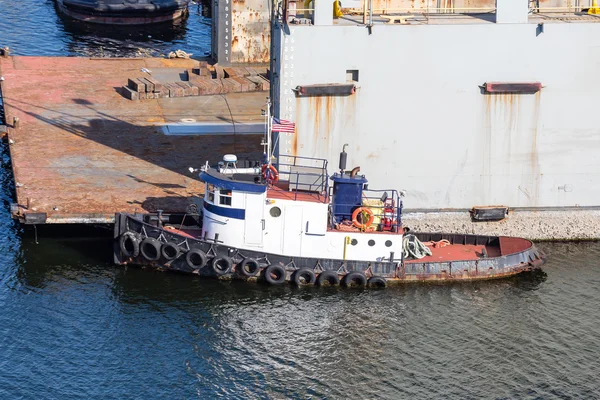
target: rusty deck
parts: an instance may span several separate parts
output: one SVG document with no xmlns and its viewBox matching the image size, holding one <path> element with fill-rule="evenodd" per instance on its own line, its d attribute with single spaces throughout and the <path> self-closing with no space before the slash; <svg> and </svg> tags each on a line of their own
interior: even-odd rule
<svg viewBox="0 0 600 400">
<path fill-rule="evenodd" d="M 190 201 L 190 196 L 203 192 L 201 182 L 188 171 L 188 167 L 198 167 L 206 161 L 217 162 L 221 154 L 236 153 L 240 159 L 260 155 L 260 136 L 234 134 L 214 135 L 168 136 L 163 134 L 162 125 L 193 121 L 212 123 L 262 123 L 261 110 L 264 104 L 266 93 L 235 93 L 220 95 L 130 101 L 121 96 L 119 89 L 131 77 L 147 76 L 142 67 L 150 70 L 155 77 L 176 74 L 194 66 L 194 60 L 174 59 L 97 59 L 62 57 L 0 57 L 0 74 L 5 80 L 1 82 L 8 127 L 8 136 L 16 189 L 16 203 L 12 208 L 13 216 L 26 223 L 112 223 L 116 212 L 149 212 L 161 209 L 167 212 L 184 212 Z M 18 125 L 11 126 L 14 116 L 19 119 Z"/>
</svg>

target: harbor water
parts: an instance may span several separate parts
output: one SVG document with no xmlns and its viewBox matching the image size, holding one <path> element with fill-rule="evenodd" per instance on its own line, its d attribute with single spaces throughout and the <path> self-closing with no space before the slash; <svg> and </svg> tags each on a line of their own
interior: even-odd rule
<svg viewBox="0 0 600 400">
<path fill-rule="evenodd" d="M 6 144 L 1 145 L 0 181 L 0 371 L 0 399 L 201 399 L 216 398 L 239 399 L 327 398 L 336 399 L 433 399 L 592 399 L 600 397 L 600 328 L 600 308 L 598 302 L 600 243 L 539 243 L 549 258 L 542 272 L 499 281 L 442 285 L 409 285 L 381 290 L 303 289 L 207 280 L 181 274 L 112 266 L 111 232 L 99 229 L 83 233 L 62 229 L 25 229 L 10 219 L 9 206 L 13 199 L 13 183 Z M 159 55 L 177 49 L 200 54 L 210 49 L 210 20 L 197 13 L 177 27 L 148 28 L 142 36 L 125 32 L 104 35 L 94 27 L 66 28 L 70 24 L 57 16 L 52 1 L 23 0 L 17 8 L 14 1 L 0 0 L 0 46 L 9 45 L 15 54 L 36 55 L 123 56 Z"/>
<path fill-rule="evenodd" d="M 205 56 L 210 50 L 210 40 L 211 20 L 203 10 L 200 1 L 191 3 L 189 18 L 185 21 L 174 23 L 163 23 L 145 26 L 111 26 L 90 24 L 70 19 L 59 13 L 53 0 L 26 0 L 20 1 L 0 0 L 0 47 L 9 46 L 13 55 L 61 56 L 115 57 L 156 57 L 165 56 L 170 52 L 180 49 L 197 57 Z"/>
</svg>

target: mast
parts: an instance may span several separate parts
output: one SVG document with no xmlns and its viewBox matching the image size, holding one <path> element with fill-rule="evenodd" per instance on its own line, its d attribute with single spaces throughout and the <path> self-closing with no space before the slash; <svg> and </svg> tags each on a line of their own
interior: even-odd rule
<svg viewBox="0 0 600 400">
<path fill-rule="evenodd" d="M 271 101 L 269 97 L 267 97 L 266 111 L 267 119 L 267 133 L 266 131 L 267 139 L 267 165 L 271 167 L 272 161 L 272 128 L 271 105 Z"/>
</svg>

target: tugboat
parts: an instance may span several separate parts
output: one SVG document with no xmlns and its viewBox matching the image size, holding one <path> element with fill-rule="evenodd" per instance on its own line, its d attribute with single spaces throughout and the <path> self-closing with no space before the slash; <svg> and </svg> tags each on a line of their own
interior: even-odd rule
<svg viewBox="0 0 600 400">
<path fill-rule="evenodd" d="M 198 176 L 206 185 L 201 210 L 191 224 L 185 219 L 177 220 L 160 212 L 156 215 L 116 214 L 114 255 L 116 264 L 131 264 L 185 272 L 222 279 L 261 280 L 273 285 L 289 282 L 298 285 L 361 287 L 384 287 L 390 284 L 405 282 L 461 281 L 502 278 L 541 268 L 546 257 L 529 240 L 512 237 L 435 233 L 408 233 L 409 229 L 402 226 L 402 194 L 395 189 L 375 190 L 368 188 L 368 182 L 358 167 L 348 170 L 345 146 L 340 154 L 339 171 L 329 177 L 327 160 L 296 156 L 287 158 L 292 162 L 275 164 L 271 146 L 271 118 L 267 110 L 265 153 L 262 161 L 239 166 L 236 155 L 226 155 L 215 168 L 205 165 Z"/>
<path fill-rule="evenodd" d="M 139 25 L 170 21 L 177 21 L 186 17 L 189 13 L 189 0 L 130 0 L 126 1 L 120 0 L 57 0 L 57 4 L 60 11 L 69 17 L 86 22 L 102 24 L 123 25 Z"/>
</svg>

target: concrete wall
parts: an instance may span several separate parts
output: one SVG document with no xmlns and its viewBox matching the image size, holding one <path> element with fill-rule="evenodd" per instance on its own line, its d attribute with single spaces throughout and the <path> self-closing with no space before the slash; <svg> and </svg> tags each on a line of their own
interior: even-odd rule
<svg viewBox="0 0 600 400">
<path fill-rule="evenodd" d="M 546 23 L 542 34 L 535 24 L 488 24 L 404 26 L 374 25 L 371 36 L 363 26 L 293 26 L 288 36 L 281 32 L 280 81 L 274 83 L 279 116 L 297 121 L 297 134 L 284 136 L 280 141 L 280 153 L 328 158 L 333 173 L 343 143 L 349 143 L 349 167 L 359 165 L 372 187 L 406 189 L 404 204 L 407 209 L 466 209 L 476 205 L 503 205 L 513 208 L 530 208 L 598 206 L 600 202 L 600 161 L 600 80 L 595 78 L 600 58 L 594 39 L 600 36 L 600 23 Z M 291 89 L 298 85 L 346 82 L 346 70 L 359 70 L 359 90 L 352 96 L 298 98 Z M 544 88 L 537 94 L 483 95 L 479 85 L 491 81 L 510 82 L 542 82 Z"/>
</svg>

